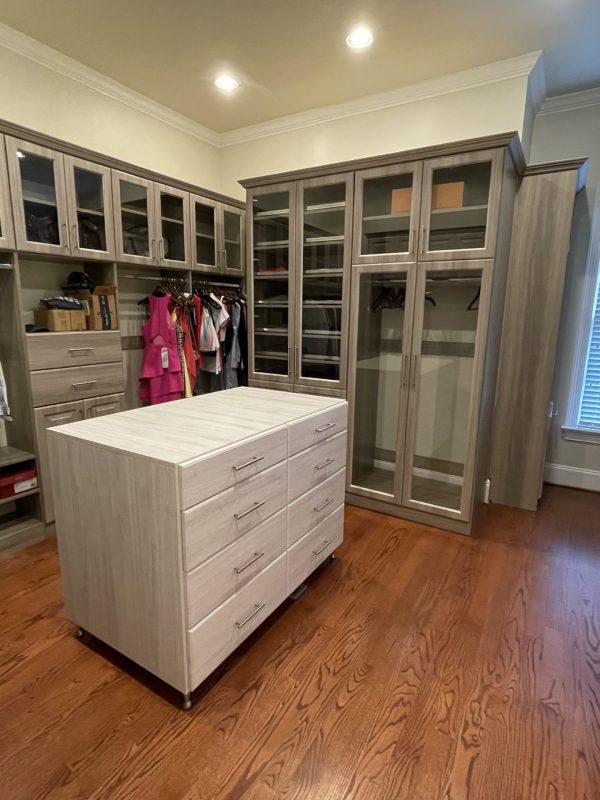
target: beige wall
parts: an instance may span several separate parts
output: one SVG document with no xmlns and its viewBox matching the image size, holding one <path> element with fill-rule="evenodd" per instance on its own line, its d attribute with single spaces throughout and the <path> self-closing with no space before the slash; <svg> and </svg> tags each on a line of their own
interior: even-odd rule
<svg viewBox="0 0 600 800">
<path fill-rule="evenodd" d="M 0 118 L 7 120 L 155 171 L 217 191 L 221 189 L 219 152 L 217 148 L 188 133 L 129 106 L 81 83 L 58 73 L 8 49 L 0 47 Z"/>
<path fill-rule="evenodd" d="M 527 78 L 521 77 L 360 115 L 335 120 L 226 147 L 222 151 L 222 183 L 224 193 L 242 198 L 244 194 L 238 183 L 240 179 L 432 145 L 515 130 L 522 134 L 526 112 Z"/>
</svg>

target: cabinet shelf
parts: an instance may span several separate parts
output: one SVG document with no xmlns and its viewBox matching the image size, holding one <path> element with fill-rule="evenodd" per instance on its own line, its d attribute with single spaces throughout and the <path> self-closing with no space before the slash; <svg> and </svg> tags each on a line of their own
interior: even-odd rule
<svg viewBox="0 0 600 800">
<path fill-rule="evenodd" d="M 140 210 L 142 209 L 133 208 L 125 206 L 121 206 L 121 212 L 124 214 L 128 214 L 141 217 L 148 218 L 148 211 Z"/>
<path fill-rule="evenodd" d="M 314 338 L 337 339 L 341 338 L 341 331 L 331 331 L 309 330 L 304 330 L 302 334 L 303 337 Z"/>
<path fill-rule="evenodd" d="M 289 240 L 282 240 L 278 241 L 274 241 L 256 242 L 254 245 L 254 250 L 287 249 L 289 246 Z"/>
<path fill-rule="evenodd" d="M 285 217 L 289 216 L 289 208 L 285 209 L 273 210 L 256 212 L 252 215 L 257 219 L 267 219 L 281 217 Z"/>
<path fill-rule="evenodd" d="M 343 276 L 343 269 L 337 268 L 332 269 L 319 269 L 303 270 L 303 276 L 316 277 Z"/>
<path fill-rule="evenodd" d="M 315 214 L 344 211 L 346 207 L 345 201 L 337 201 L 335 202 L 318 204 L 308 205 L 304 210 L 304 216 Z"/>
<path fill-rule="evenodd" d="M 162 222 L 167 222 L 183 226 L 185 221 L 178 219 L 162 216 L 160 218 Z"/>
<path fill-rule="evenodd" d="M 17 501 L 23 498 L 28 497 L 39 494 L 39 488 L 35 488 L 27 491 L 21 492 L 14 496 L 0 499 L 0 506 Z"/>
<path fill-rule="evenodd" d="M 280 353 L 269 351 L 256 351 L 255 354 L 255 358 L 262 358 L 268 360 L 273 360 L 288 361 L 288 355 L 284 353 Z"/>
<path fill-rule="evenodd" d="M 35 455 L 32 453 L 8 445 L 0 447 L 0 468 L 33 460 L 35 459 Z"/>
<path fill-rule="evenodd" d="M 337 235 L 318 237 L 309 237 L 304 240 L 304 246 L 316 246 L 329 244 L 334 243 L 344 243 L 344 234 L 341 235 Z"/>
<path fill-rule="evenodd" d="M 274 271 L 272 272 L 258 272 L 254 274 L 255 279 L 259 280 L 286 279 L 289 277 L 289 271 Z"/>
<path fill-rule="evenodd" d="M 257 306 L 263 307 L 278 308 L 288 308 L 289 301 L 275 301 L 261 300 L 257 300 L 255 304 Z"/>
<path fill-rule="evenodd" d="M 283 336 L 288 337 L 288 329 L 273 329 L 263 330 L 255 328 L 255 336 L 266 336 L 279 337 Z"/>
<path fill-rule="evenodd" d="M 24 203 L 27 203 L 39 205 L 56 209 L 57 208 L 57 204 L 56 200 L 48 200 L 41 198 L 37 198 L 31 195 L 24 195 L 23 199 Z"/>
<path fill-rule="evenodd" d="M 313 300 L 306 300 L 303 302 L 303 306 L 309 308 L 341 308 L 342 302 L 341 300 L 331 300 L 327 301 Z"/>
<path fill-rule="evenodd" d="M 340 357 L 332 356 L 324 356 L 302 353 L 302 361 L 306 363 L 325 364 L 340 364 Z"/>
<path fill-rule="evenodd" d="M 105 217 L 105 211 L 99 211 L 91 209 L 81 208 L 77 207 L 77 213 L 79 214 L 95 216 L 101 218 Z"/>
</svg>

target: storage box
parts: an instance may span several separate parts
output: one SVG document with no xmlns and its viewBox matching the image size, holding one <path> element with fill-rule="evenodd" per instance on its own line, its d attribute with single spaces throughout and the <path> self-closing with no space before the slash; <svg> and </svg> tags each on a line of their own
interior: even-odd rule
<svg viewBox="0 0 600 800">
<path fill-rule="evenodd" d="M 0 475 L 0 499 L 5 499 L 18 496 L 23 493 L 31 490 L 37 488 L 38 484 L 37 474 L 35 466 L 28 469 L 21 469 L 12 473 Z"/>
<path fill-rule="evenodd" d="M 465 182 L 461 182 L 441 183 L 432 185 L 432 209 L 461 208 L 463 205 Z"/>
<path fill-rule="evenodd" d="M 114 330 L 118 328 L 117 306 L 116 299 L 116 287 L 107 285 L 103 286 L 97 286 L 92 294 L 89 290 L 70 290 L 69 295 L 75 297 L 83 302 L 85 306 L 85 315 L 87 323 L 87 329 L 92 330 Z"/>
<path fill-rule="evenodd" d="M 391 197 L 391 214 L 397 214 L 408 213 L 411 211 L 412 193 L 412 187 L 408 187 L 404 188 L 397 188 L 392 190 Z"/>
</svg>

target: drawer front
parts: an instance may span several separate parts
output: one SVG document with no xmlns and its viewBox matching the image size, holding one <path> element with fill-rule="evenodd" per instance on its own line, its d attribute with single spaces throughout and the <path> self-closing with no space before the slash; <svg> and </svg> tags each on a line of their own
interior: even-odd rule
<svg viewBox="0 0 600 800">
<path fill-rule="evenodd" d="M 347 429 L 348 406 L 346 402 L 340 405 L 290 425 L 289 430 L 289 456 L 292 456 Z"/>
<path fill-rule="evenodd" d="M 287 537 L 286 528 L 287 519 L 286 510 L 282 509 L 271 518 L 186 575 L 188 628 L 192 627 L 244 586 L 286 550 Z"/>
<path fill-rule="evenodd" d="M 29 370 L 40 370 L 116 362 L 121 360 L 120 332 L 110 332 L 53 333 L 31 334 L 26 336 L 29 365 Z"/>
<path fill-rule="evenodd" d="M 194 462 L 180 467 L 181 507 L 186 509 L 223 491 L 239 484 L 287 458 L 287 428 L 281 428 L 265 435 Z"/>
<path fill-rule="evenodd" d="M 185 569 L 189 571 L 227 546 L 235 542 L 286 505 L 287 491 L 287 462 L 281 463 L 210 499 L 183 512 L 183 525 L 184 561 Z"/>
<path fill-rule="evenodd" d="M 288 547 L 290 547 L 312 529 L 326 518 L 335 509 L 344 504 L 345 484 L 345 469 L 341 469 L 319 486 L 303 495 L 288 506 Z"/>
<path fill-rule="evenodd" d="M 286 579 L 286 555 L 283 554 L 237 593 L 188 632 L 188 654 L 192 689 L 200 684 L 237 646 L 260 625 L 287 596 Z"/>
<path fill-rule="evenodd" d="M 124 388 L 123 372 L 122 363 L 101 364 L 90 366 L 36 371 L 31 373 L 31 382 L 33 405 L 36 407 L 122 392 Z"/>
<path fill-rule="evenodd" d="M 344 507 L 341 506 L 315 528 L 301 539 L 287 553 L 288 594 L 293 591 L 343 542 L 344 516 Z"/>
<path fill-rule="evenodd" d="M 321 443 L 310 448 L 289 459 L 288 464 L 288 476 L 289 502 L 291 502 L 306 492 L 320 485 L 335 473 L 345 466 L 346 460 L 346 432 L 342 432 Z"/>
</svg>

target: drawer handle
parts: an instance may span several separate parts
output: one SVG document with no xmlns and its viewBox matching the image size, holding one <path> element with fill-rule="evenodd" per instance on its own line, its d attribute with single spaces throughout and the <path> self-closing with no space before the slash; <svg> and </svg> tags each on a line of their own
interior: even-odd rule
<svg viewBox="0 0 600 800">
<path fill-rule="evenodd" d="M 234 465 L 233 468 L 234 471 L 238 471 L 248 467 L 263 460 L 264 460 L 264 456 L 256 456 L 251 459 L 243 464 L 239 465 Z"/>
<path fill-rule="evenodd" d="M 91 386 L 96 384 L 98 382 L 95 380 L 91 380 L 89 381 L 74 383 L 73 383 L 71 388 L 76 389 L 79 387 Z"/>
<path fill-rule="evenodd" d="M 320 433 L 321 433 L 336 426 L 336 422 L 330 422 L 325 425 L 319 428 L 315 428 L 315 432 Z"/>
<path fill-rule="evenodd" d="M 264 556 L 264 552 L 259 553 L 254 553 L 254 557 L 241 567 L 234 567 L 234 571 L 237 575 L 244 571 L 254 563 Z"/>
<path fill-rule="evenodd" d="M 249 514 L 257 510 L 265 504 L 265 501 L 261 501 L 259 502 L 255 502 L 252 507 L 241 513 L 237 513 L 233 515 L 236 520 L 240 520 Z"/>
<path fill-rule="evenodd" d="M 315 469 L 320 470 L 324 469 L 324 468 L 333 463 L 334 463 L 335 459 L 331 458 L 327 458 L 322 464 L 316 466 Z"/>
<path fill-rule="evenodd" d="M 68 351 L 69 353 L 88 352 L 93 352 L 95 348 L 93 347 L 79 347 L 75 348 L 69 348 Z"/>
<path fill-rule="evenodd" d="M 236 621 L 236 625 L 239 630 L 244 626 L 257 614 L 265 607 L 265 602 L 260 604 L 255 604 L 255 610 L 251 613 L 245 619 L 241 621 Z"/>
<path fill-rule="evenodd" d="M 322 545 L 318 550 L 313 550 L 312 552 L 314 556 L 317 556 L 326 549 L 329 544 L 331 543 L 330 540 L 325 540 Z"/>
<path fill-rule="evenodd" d="M 333 501 L 333 498 L 329 498 L 324 501 L 321 505 L 313 508 L 313 511 L 318 512 L 322 511 L 325 508 Z"/>
</svg>

